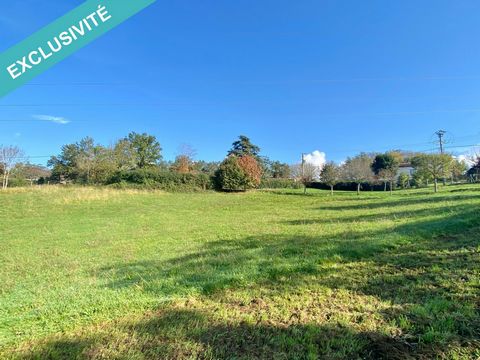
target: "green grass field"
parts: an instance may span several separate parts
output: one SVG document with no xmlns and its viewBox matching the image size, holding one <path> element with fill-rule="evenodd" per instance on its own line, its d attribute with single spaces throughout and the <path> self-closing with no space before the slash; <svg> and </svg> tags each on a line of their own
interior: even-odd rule
<svg viewBox="0 0 480 360">
<path fill-rule="evenodd" d="M 312 191 L 306 196 L 294 191 L 254 192 L 243 194 L 200 193 L 196 194 L 173 194 L 82 188 L 19 189 L 0 193 L 0 358 L 43 359 L 142 359 L 239 358 L 292 359 L 419 359 L 480 359 L 480 186 L 445 187 L 437 196 L 425 189 L 393 194 L 365 193 L 359 197 L 352 193 L 339 193 L 330 198 L 328 192 Z"/>
</svg>

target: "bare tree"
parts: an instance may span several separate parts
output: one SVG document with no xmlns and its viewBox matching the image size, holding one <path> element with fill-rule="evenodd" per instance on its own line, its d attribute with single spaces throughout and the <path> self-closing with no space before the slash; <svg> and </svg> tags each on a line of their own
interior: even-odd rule
<svg viewBox="0 0 480 360">
<path fill-rule="evenodd" d="M 179 145 L 177 155 L 180 156 L 185 156 L 192 160 L 196 157 L 197 153 L 196 149 L 195 149 L 189 144 L 184 143 L 184 144 Z"/>
<path fill-rule="evenodd" d="M 3 174 L 2 179 L 2 188 L 3 190 L 7 189 L 9 181 L 10 176 L 12 171 L 20 160 L 24 158 L 24 154 L 22 150 L 16 146 L 5 146 L 1 145 L 0 148 L 0 167 Z"/>
<path fill-rule="evenodd" d="M 392 168 L 388 169 L 384 169 L 380 171 L 379 176 L 381 178 L 384 183 L 385 188 L 384 189 L 386 192 L 386 185 L 388 182 L 390 193 L 392 194 L 394 186 L 395 181 L 397 177 L 398 172 L 398 168 Z"/>
<path fill-rule="evenodd" d="M 473 166 L 479 163 L 480 163 L 480 148 L 475 148 L 473 149 L 472 149 L 465 159 L 468 165 L 472 165 Z"/>
<path fill-rule="evenodd" d="M 357 185 L 357 194 L 360 195 L 361 185 L 362 183 L 372 181 L 374 176 L 371 166 L 373 161 L 371 157 L 364 153 L 352 158 L 348 158 L 343 166 L 343 175 L 345 180 L 353 182 Z"/>
<path fill-rule="evenodd" d="M 194 159 L 196 155 L 196 150 L 188 144 L 182 144 L 179 148 L 178 153 L 173 164 L 172 165 L 172 169 L 177 172 L 183 174 L 189 173 L 193 170 L 194 164 Z"/>
<path fill-rule="evenodd" d="M 302 164 L 298 164 L 292 165 L 290 171 L 293 178 L 304 185 L 304 193 L 306 193 L 306 188 L 308 184 L 312 182 L 316 179 L 318 179 L 319 173 L 319 168 L 311 163 L 305 162 Z"/>
</svg>

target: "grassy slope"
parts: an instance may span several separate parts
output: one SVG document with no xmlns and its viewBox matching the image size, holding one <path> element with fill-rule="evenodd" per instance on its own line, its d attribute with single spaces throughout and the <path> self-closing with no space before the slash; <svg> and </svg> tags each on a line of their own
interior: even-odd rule
<svg viewBox="0 0 480 360">
<path fill-rule="evenodd" d="M 232 194 L 174 194 L 131 192 L 83 188 L 0 192 L 0 357 L 37 358 L 250 358 L 254 357 L 273 358 L 479 358 L 480 317 L 479 230 L 480 186 L 451 187 L 436 196 L 425 191 L 399 192 L 392 196 L 381 193 L 366 193 L 360 197 L 345 192 L 332 198 L 322 191 L 305 196 L 295 192 Z"/>
</svg>

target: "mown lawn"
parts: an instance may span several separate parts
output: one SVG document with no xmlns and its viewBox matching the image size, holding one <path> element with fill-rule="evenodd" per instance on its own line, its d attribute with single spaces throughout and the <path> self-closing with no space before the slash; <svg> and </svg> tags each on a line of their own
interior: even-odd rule
<svg viewBox="0 0 480 360">
<path fill-rule="evenodd" d="M 43 359 L 112 359 L 258 358 L 273 359 L 433 359 L 480 359 L 480 186 L 445 187 L 437 196 L 427 190 L 398 192 L 391 196 L 383 193 L 339 193 L 330 198 L 328 192 L 312 191 L 307 197 L 296 191 L 256 192 L 241 194 L 172 194 L 84 188 L 51 188 L 0 192 L 0 358 Z"/>
</svg>

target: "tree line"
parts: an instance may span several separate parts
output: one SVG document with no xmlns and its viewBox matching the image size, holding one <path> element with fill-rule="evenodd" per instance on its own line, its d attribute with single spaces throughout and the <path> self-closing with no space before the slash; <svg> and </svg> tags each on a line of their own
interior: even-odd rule
<svg viewBox="0 0 480 360">
<path fill-rule="evenodd" d="M 248 137 L 242 135 L 233 144 L 223 162 L 209 162 L 195 159 L 195 150 L 186 145 L 182 146 L 174 161 L 164 161 L 162 154 L 162 147 L 154 135 L 132 132 L 125 137 L 120 139 L 110 146 L 105 146 L 96 142 L 89 136 L 77 142 L 62 146 L 60 153 L 50 158 L 46 167 L 31 164 L 25 161 L 25 154 L 17 147 L 0 147 L 6 153 L 0 159 L 0 173 L 4 181 L 3 188 L 7 187 L 11 178 L 15 180 L 13 185 L 25 185 L 31 182 L 39 184 L 47 183 L 97 185 L 108 185 L 120 187 L 139 187 L 158 188 L 168 190 L 178 190 L 219 189 L 227 191 L 245 190 L 258 187 L 263 179 L 290 179 L 290 165 L 260 156 L 260 148 L 252 143 Z"/>
<path fill-rule="evenodd" d="M 434 191 L 438 192 L 438 181 L 448 181 L 455 182 L 465 178 L 468 167 L 466 163 L 455 158 L 448 154 L 403 153 L 399 151 L 392 151 L 380 154 L 369 154 L 363 153 L 353 157 L 349 157 L 341 166 L 332 162 L 325 165 L 321 170 L 319 176 L 320 181 L 329 186 L 332 193 L 335 186 L 341 182 L 349 182 L 355 184 L 357 193 L 361 191 L 362 184 L 384 183 L 384 192 L 388 188 L 391 192 L 398 186 L 404 189 L 413 185 L 420 187 L 434 183 Z M 412 170 L 412 173 L 400 172 L 401 166 L 408 171 Z M 480 157 L 476 160 L 480 165 Z M 310 181 L 309 178 L 303 181 Z"/>
<path fill-rule="evenodd" d="M 91 185 L 106 185 L 120 187 L 144 187 L 171 190 L 197 190 L 214 189 L 226 191 L 241 191 L 262 187 L 304 187 L 305 191 L 310 185 L 321 183 L 333 192 L 335 187 L 342 188 L 354 186 L 358 194 L 367 185 L 383 184 L 383 190 L 393 191 L 396 187 L 427 186 L 432 182 L 437 193 L 439 181 L 456 181 L 467 178 L 477 179 L 480 168 L 480 157 L 475 157 L 475 165 L 469 169 L 466 164 L 447 154 L 430 154 L 393 151 L 372 154 L 364 153 L 348 158 L 341 164 L 330 162 L 321 167 L 305 162 L 299 164 L 291 165 L 262 156 L 260 147 L 252 143 L 247 136 L 241 135 L 232 145 L 222 162 L 210 162 L 195 160 L 195 150 L 188 146 L 182 146 L 174 161 L 165 161 L 162 156 L 162 147 L 154 135 L 132 132 L 109 147 L 96 143 L 92 137 L 86 137 L 75 143 L 63 145 L 59 154 L 48 159 L 48 168 L 28 163 L 22 150 L 13 146 L 0 146 L 0 173 L 2 177 L 2 188 L 7 188 L 13 177 L 16 186 L 31 183 L 71 183 Z M 411 173 L 399 171 L 406 166 L 415 170 Z"/>
</svg>

